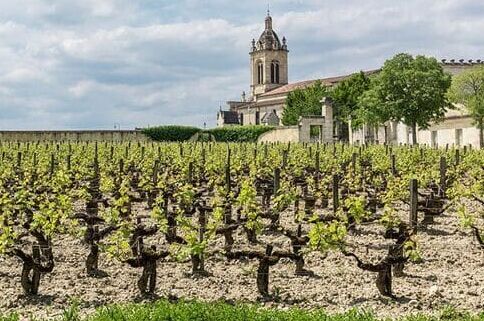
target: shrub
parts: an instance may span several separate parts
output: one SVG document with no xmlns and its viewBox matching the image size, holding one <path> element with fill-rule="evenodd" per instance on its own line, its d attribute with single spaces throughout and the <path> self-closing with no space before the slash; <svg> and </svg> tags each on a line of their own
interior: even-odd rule
<svg viewBox="0 0 484 321">
<path fill-rule="evenodd" d="M 211 129 L 206 131 L 214 136 L 216 141 L 221 142 L 256 142 L 259 137 L 263 134 L 275 128 L 270 126 L 255 125 L 250 126 L 231 126 Z"/>
<path fill-rule="evenodd" d="M 201 129 L 194 127 L 184 126 L 170 125 L 168 126 L 162 126 L 147 128 L 142 129 L 142 133 L 147 136 L 153 140 L 158 141 L 167 141 L 174 142 L 185 141 L 189 140 L 192 136 L 201 131 Z"/>
</svg>

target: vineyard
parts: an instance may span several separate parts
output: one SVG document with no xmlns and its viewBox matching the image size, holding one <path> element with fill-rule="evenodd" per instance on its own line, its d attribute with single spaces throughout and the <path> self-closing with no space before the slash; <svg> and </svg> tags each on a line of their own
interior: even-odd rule
<svg viewBox="0 0 484 321">
<path fill-rule="evenodd" d="M 256 302 L 278 307 L 324 308 L 330 311 L 344 311 L 352 307 L 370 308 L 382 316 L 396 316 L 415 311 L 431 311 L 447 306 L 473 312 L 483 311 L 484 305 L 484 150 L 395 146 L 351 146 L 339 144 L 292 144 L 146 143 L 4 143 L 0 146 L 0 314 L 15 311 L 26 315 L 57 316 L 75 298 L 85 314 L 104 304 L 150 300 L 160 298 L 234 302 Z"/>
</svg>

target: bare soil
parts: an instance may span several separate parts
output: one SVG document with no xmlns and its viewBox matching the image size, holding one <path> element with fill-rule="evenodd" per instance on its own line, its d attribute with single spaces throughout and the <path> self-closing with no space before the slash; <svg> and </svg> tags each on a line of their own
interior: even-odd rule
<svg viewBox="0 0 484 321">
<path fill-rule="evenodd" d="M 435 219 L 435 224 L 426 231 L 419 231 L 418 238 L 423 259 L 420 264 L 407 264 L 404 277 L 394 278 L 393 289 L 399 300 L 391 300 L 380 296 L 374 283 L 377 274 L 360 270 L 353 259 L 344 256 L 340 253 L 329 253 L 326 258 L 320 253 L 309 253 L 306 258 L 306 267 L 315 273 L 315 277 L 299 277 L 294 275 L 295 263 L 284 259 L 270 269 L 270 292 L 278 294 L 278 300 L 260 304 L 285 309 L 290 307 L 313 308 L 323 308 L 330 312 L 341 312 L 353 308 L 373 310 L 380 317 L 394 317 L 418 312 L 431 313 L 449 305 L 463 311 L 480 312 L 484 310 L 484 254 L 471 234 L 460 232 L 457 217 L 450 212 Z M 98 307 L 109 304 L 146 301 L 138 294 L 137 281 L 142 269 L 134 269 L 120 262 L 110 260 L 103 254 L 100 259 L 100 268 L 109 275 L 103 278 L 93 278 L 86 275 L 84 264 L 89 249 L 80 240 L 70 236 L 66 236 L 53 241 L 56 264 L 54 271 L 42 277 L 38 296 L 31 298 L 24 297 L 20 284 L 21 263 L 18 259 L 7 257 L 0 257 L 0 313 L 16 312 L 25 317 L 29 316 L 55 318 L 75 300 L 79 301 L 82 314 L 92 313 Z M 220 254 L 213 254 L 206 259 L 206 269 L 213 275 L 203 278 L 192 278 L 189 274 L 191 267 L 190 263 L 178 263 L 171 260 L 159 262 L 156 296 L 162 298 L 173 297 L 206 301 L 257 302 L 258 294 L 255 280 L 258 261 L 228 261 Z M 376 223 L 358 227 L 357 235 L 347 236 L 349 248 L 368 262 L 377 262 L 387 253 L 387 246 L 393 242 L 383 238 L 383 228 Z M 259 236 L 260 245 L 250 246 L 247 242 L 245 233 L 240 230 L 237 234 L 234 249 L 264 249 L 267 242 L 272 243 L 276 250 L 290 250 L 289 238 L 281 235 L 266 234 Z M 211 252 L 223 248 L 223 237 L 218 235 L 209 248 Z M 282 221 L 284 226 L 295 229 L 291 213 L 285 213 Z M 159 249 L 168 248 L 160 236 L 146 241 L 157 245 Z"/>
</svg>

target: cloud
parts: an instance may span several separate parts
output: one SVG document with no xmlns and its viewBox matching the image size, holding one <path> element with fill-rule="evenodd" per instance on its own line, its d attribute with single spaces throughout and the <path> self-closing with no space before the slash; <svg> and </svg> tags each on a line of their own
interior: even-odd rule
<svg viewBox="0 0 484 321">
<path fill-rule="evenodd" d="M 239 2 L 220 0 L 141 1 L 123 0 L 20 0 L 0 2 L 0 111 L 2 115 L 0 126 L 5 129 L 112 128 L 114 123 L 121 123 L 123 128 L 174 123 L 202 126 L 204 122 L 214 126 L 217 109 L 227 100 L 239 99 L 241 92 L 249 90 L 249 76 L 248 55 L 250 40 L 261 35 L 266 7 L 260 1 L 250 0 Z M 445 58 L 483 59 L 484 46 L 480 30 L 484 30 L 484 2 L 473 0 L 410 0 L 404 1 L 368 0 L 364 2 L 357 0 L 276 0 L 271 5 L 275 27 L 280 36 L 285 35 L 289 42 L 290 80 L 295 81 L 335 75 L 379 67 L 388 58 L 399 52 L 419 53 Z"/>
</svg>

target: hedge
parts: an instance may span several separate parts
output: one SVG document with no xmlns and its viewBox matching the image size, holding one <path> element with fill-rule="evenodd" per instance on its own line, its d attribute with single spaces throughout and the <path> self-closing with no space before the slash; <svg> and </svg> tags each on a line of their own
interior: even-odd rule
<svg viewBox="0 0 484 321">
<path fill-rule="evenodd" d="M 256 142 L 261 135 L 273 129 L 275 127 L 256 125 L 250 126 L 230 126 L 205 130 L 194 127 L 184 126 L 161 126 L 142 129 L 142 133 L 144 134 L 153 140 L 158 141 L 168 141 L 175 142 L 188 141 L 191 137 L 197 133 L 206 133 L 212 135 L 217 142 Z"/>
<path fill-rule="evenodd" d="M 153 140 L 158 141 L 168 141 L 172 142 L 185 141 L 189 140 L 192 136 L 201 131 L 201 129 L 195 127 L 185 126 L 170 125 L 168 126 L 162 126 L 146 128 L 142 129 L 142 133 L 147 136 Z"/>
<path fill-rule="evenodd" d="M 255 125 L 250 126 L 230 126 L 218 128 L 207 130 L 207 132 L 214 136 L 216 141 L 221 142 L 256 142 L 259 137 L 263 134 L 269 131 L 275 128 L 270 126 Z"/>
</svg>

